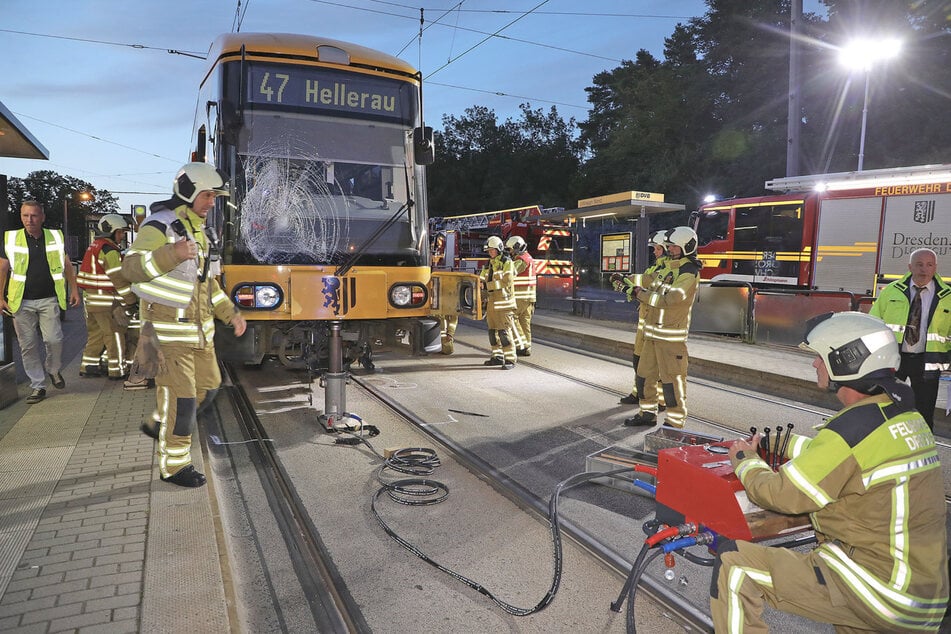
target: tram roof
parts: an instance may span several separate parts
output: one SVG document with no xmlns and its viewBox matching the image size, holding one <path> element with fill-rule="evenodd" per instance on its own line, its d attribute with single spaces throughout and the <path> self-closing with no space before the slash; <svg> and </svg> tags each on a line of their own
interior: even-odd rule
<svg viewBox="0 0 951 634">
<path fill-rule="evenodd" d="M 9 110 L 0 101 L 0 156 L 14 158 L 49 160 L 49 152 Z"/>
<path fill-rule="evenodd" d="M 215 39 L 210 48 L 207 59 L 210 64 L 216 64 L 222 56 L 239 54 L 243 45 L 247 56 L 265 55 L 273 61 L 277 61 L 281 58 L 307 59 L 318 60 L 318 47 L 323 46 L 335 47 L 347 52 L 353 65 L 378 66 L 414 76 L 417 72 L 412 65 L 397 57 L 363 46 L 343 41 L 318 36 L 281 33 L 248 33 L 240 32 L 220 35 Z"/>
<path fill-rule="evenodd" d="M 672 203 L 648 201 L 627 200 L 616 202 L 610 202 L 603 204 L 586 206 L 545 215 L 545 220 L 558 221 L 564 221 L 572 223 L 584 219 L 602 218 L 612 216 L 616 218 L 639 217 L 642 212 L 648 215 L 676 212 L 685 210 L 685 205 Z"/>
</svg>

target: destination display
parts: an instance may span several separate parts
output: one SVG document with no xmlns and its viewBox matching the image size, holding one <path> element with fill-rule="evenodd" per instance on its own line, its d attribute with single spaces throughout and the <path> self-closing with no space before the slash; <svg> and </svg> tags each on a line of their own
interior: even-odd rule
<svg viewBox="0 0 951 634">
<path fill-rule="evenodd" d="M 324 112 L 328 113 L 368 115 L 411 125 L 415 92 L 415 86 L 408 82 L 322 68 L 281 64 L 249 63 L 247 67 L 246 98 L 248 103 Z"/>
</svg>

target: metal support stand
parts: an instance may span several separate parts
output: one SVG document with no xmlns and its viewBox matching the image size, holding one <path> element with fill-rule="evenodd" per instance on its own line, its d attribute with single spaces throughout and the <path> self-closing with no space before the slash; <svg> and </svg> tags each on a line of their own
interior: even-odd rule
<svg viewBox="0 0 951 634">
<path fill-rule="evenodd" d="M 330 322 L 330 332 L 328 371 L 320 377 L 320 386 L 324 388 L 324 412 L 318 417 L 321 423 L 327 431 L 334 431 L 337 426 L 343 424 L 350 427 L 361 425 L 361 420 L 346 411 L 346 386 L 349 375 L 343 368 L 342 321 L 337 320 Z"/>
</svg>

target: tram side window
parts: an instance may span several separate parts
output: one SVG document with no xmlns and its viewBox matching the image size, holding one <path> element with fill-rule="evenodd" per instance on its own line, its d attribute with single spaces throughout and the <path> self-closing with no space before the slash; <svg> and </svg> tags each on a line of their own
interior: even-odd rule
<svg viewBox="0 0 951 634">
<path fill-rule="evenodd" d="M 697 226 L 698 242 L 702 246 L 714 241 L 726 240 L 729 227 L 729 211 L 707 211 L 702 214 Z"/>
</svg>

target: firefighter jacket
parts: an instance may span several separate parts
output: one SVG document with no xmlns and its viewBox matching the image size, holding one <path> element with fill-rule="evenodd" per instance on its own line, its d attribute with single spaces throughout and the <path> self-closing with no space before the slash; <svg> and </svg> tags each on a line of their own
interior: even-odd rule
<svg viewBox="0 0 951 634">
<path fill-rule="evenodd" d="M 927 337 L 925 347 L 925 371 L 940 371 L 948 369 L 949 358 L 951 349 L 951 287 L 936 274 L 933 279 L 935 286 L 935 293 L 928 318 Z M 880 318 L 893 330 L 900 345 L 903 341 L 910 305 L 911 272 L 884 287 L 868 313 Z"/>
<path fill-rule="evenodd" d="M 480 278 L 485 285 L 488 301 L 488 310 L 496 313 L 516 310 L 514 279 L 515 277 L 515 267 L 513 262 L 508 256 L 501 254 L 489 260 L 480 273 Z"/>
<path fill-rule="evenodd" d="M 513 259 L 514 268 L 516 275 L 514 279 L 514 291 L 516 302 L 524 302 L 535 303 L 537 300 L 537 277 L 534 265 L 534 260 L 529 253 L 524 253 Z"/>
<path fill-rule="evenodd" d="M 912 389 L 892 378 L 880 383 L 885 392 L 865 398 L 839 412 L 821 427 L 813 439 L 793 434 L 785 454 L 789 459 L 776 473 L 758 456 L 739 451 L 732 464 L 752 503 L 785 514 L 809 513 L 819 543 L 814 553 L 827 568 L 820 573 L 835 576 L 839 587 L 854 593 L 873 613 L 902 631 L 936 626 L 941 621 L 948 598 L 947 555 L 943 475 L 932 432 L 914 406 Z"/>
<path fill-rule="evenodd" d="M 10 273 L 7 294 L 7 303 L 11 312 L 18 312 L 25 289 L 29 257 L 29 248 L 26 241 L 26 229 L 4 232 L 4 248 L 10 263 Z M 66 293 L 65 266 L 72 265 L 67 261 L 63 233 L 59 230 L 43 228 L 44 240 L 50 273 L 53 280 L 56 296 L 61 310 L 67 310 Z"/>
<path fill-rule="evenodd" d="M 174 200 L 153 204 L 148 221 L 143 224 L 122 265 L 122 275 L 132 282 L 134 291 L 141 298 L 140 317 L 143 322 L 151 322 L 160 344 L 181 345 L 202 349 L 213 343 L 215 317 L 229 324 L 238 312 L 217 281 L 215 272 L 205 260 L 210 257 L 210 244 L 204 230 L 204 220 L 183 203 L 172 210 L 164 206 L 178 201 Z M 174 251 L 174 244 L 182 237 L 194 241 L 199 249 L 197 259 L 179 263 Z"/>
<path fill-rule="evenodd" d="M 107 237 L 101 237 L 94 240 L 85 253 L 77 277 L 77 285 L 83 289 L 87 312 L 105 312 L 111 310 L 117 302 L 128 306 L 136 302 L 130 283 L 121 275 L 122 261 L 121 252 L 113 240 Z"/>
<path fill-rule="evenodd" d="M 651 285 L 635 294 L 642 307 L 646 306 L 643 331 L 645 339 L 670 342 L 685 342 L 688 336 L 691 312 L 699 285 L 699 274 L 702 264 L 694 258 L 669 258 L 662 269 L 657 270 L 652 274 Z"/>
</svg>

